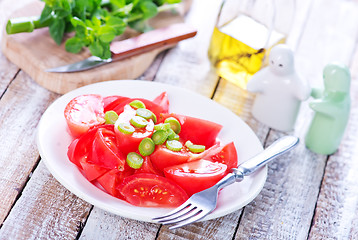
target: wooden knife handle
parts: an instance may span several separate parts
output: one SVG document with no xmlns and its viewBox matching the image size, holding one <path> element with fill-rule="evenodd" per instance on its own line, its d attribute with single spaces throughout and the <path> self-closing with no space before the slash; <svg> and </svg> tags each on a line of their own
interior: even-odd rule
<svg viewBox="0 0 358 240">
<path fill-rule="evenodd" d="M 111 43 L 110 49 L 112 53 L 112 60 L 119 60 L 128 57 L 143 53 L 159 48 L 165 48 L 166 45 L 169 48 L 181 41 L 195 36 L 197 32 L 193 27 L 188 25 L 184 23 L 177 23 L 179 24 L 174 24 L 167 27 L 153 30 L 142 34 L 132 38 L 120 41 L 115 41 Z"/>
</svg>

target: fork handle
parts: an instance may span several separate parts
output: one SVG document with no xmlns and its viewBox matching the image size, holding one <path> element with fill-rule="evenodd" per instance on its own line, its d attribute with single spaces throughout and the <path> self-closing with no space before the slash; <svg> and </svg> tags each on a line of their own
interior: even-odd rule
<svg viewBox="0 0 358 240">
<path fill-rule="evenodd" d="M 215 187 L 219 190 L 235 182 L 239 182 L 243 180 L 244 176 L 249 175 L 257 170 L 261 167 L 265 165 L 284 153 L 285 153 L 297 145 L 299 141 L 299 138 L 292 136 L 284 136 L 277 140 L 263 151 L 252 158 L 251 158 L 243 163 L 237 168 L 233 168 L 231 173 L 228 174 L 217 183 Z"/>
<path fill-rule="evenodd" d="M 299 141 L 299 138 L 294 136 L 284 136 L 277 140 L 263 151 L 247 161 L 243 163 L 237 168 L 232 171 L 238 175 L 243 175 L 241 176 L 237 176 L 238 180 L 243 177 L 251 174 L 260 168 L 273 160 L 277 157 L 285 153 L 297 145 Z"/>
</svg>

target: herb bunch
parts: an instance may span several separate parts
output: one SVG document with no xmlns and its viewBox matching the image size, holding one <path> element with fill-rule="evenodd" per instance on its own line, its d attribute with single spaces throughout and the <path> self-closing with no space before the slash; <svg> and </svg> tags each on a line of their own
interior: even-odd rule
<svg viewBox="0 0 358 240">
<path fill-rule="evenodd" d="M 34 28 L 48 26 L 50 35 L 58 45 L 62 42 L 66 33 L 75 32 L 74 36 L 66 40 L 65 45 L 66 50 L 73 53 L 77 53 L 81 51 L 83 47 L 87 47 L 93 55 L 103 59 L 107 59 L 111 57 L 110 44 L 116 36 L 121 35 L 128 26 L 142 32 L 147 31 L 151 29 L 145 21 L 157 15 L 161 10 L 166 9 L 166 6 L 180 2 L 182 0 L 43 0 L 45 5 L 39 18 L 36 21 L 32 16 L 27 22 L 9 21 L 6 28 L 8 34 L 20 32 L 31 32 Z"/>
</svg>

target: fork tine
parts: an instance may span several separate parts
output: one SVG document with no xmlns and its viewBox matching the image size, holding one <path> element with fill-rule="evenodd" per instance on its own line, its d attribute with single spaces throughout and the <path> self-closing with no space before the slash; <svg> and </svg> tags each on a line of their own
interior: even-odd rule
<svg viewBox="0 0 358 240">
<path fill-rule="evenodd" d="M 190 211 L 175 218 L 166 220 L 167 221 L 161 221 L 159 222 L 165 225 L 178 223 L 188 219 L 202 212 L 202 210 L 197 208 L 198 207 L 193 207 Z"/>
<path fill-rule="evenodd" d="M 196 207 L 192 205 L 188 205 L 188 207 L 181 210 L 181 211 L 174 213 L 176 214 L 171 215 L 168 217 L 158 220 L 157 220 L 158 222 L 163 224 L 167 224 L 167 222 L 171 222 L 172 221 L 176 222 L 176 219 L 184 218 L 185 216 L 189 214 L 190 214 L 193 210 L 194 212 Z"/>
<path fill-rule="evenodd" d="M 198 221 L 203 218 L 208 214 L 211 212 L 209 211 L 200 210 L 202 211 L 200 212 L 196 215 L 183 221 L 176 225 L 169 227 L 170 230 L 177 228 L 182 227 L 184 226 L 195 222 Z"/>
<path fill-rule="evenodd" d="M 184 209 L 189 207 L 191 204 L 188 200 L 181 205 L 165 215 L 158 217 L 153 218 L 152 220 L 158 221 L 158 220 L 173 216 L 173 215 L 177 214 Z"/>
</svg>

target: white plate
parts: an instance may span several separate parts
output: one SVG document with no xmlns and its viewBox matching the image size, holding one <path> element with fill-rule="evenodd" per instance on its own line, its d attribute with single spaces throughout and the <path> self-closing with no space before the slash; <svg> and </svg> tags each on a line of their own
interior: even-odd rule
<svg viewBox="0 0 358 240">
<path fill-rule="evenodd" d="M 72 140 L 68 132 L 63 112 L 66 105 L 71 99 L 79 95 L 92 93 L 101 94 L 102 96 L 119 95 L 130 97 L 139 97 L 151 100 L 164 91 L 168 93 L 170 104 L 170 112 L 173 112 L 205 119 L 224 125 L 218 137 L 226 143 L 234 141 L 238 154 L 239 162 L 243 162 L 263 150 L 262 145 L 252 130 L 236 115 L 229 110 L 209 99 L 193 92 L 173 86 L 159 83 L 136 80 L 121 80 L 117 81 L 110 81 L 89 85 L 70 92 L 62 96 L 51 105 L 42 116 L 38 128 L 37 143 L 40 154 L 48 169 L 58 181 L 74 194 L 97 207 L 118 215 L 142 221 L 152 222 L 152 218 L 166 213 L 172 209 L 165 208 L 149 208 L 135 207 L 106 193 L 89 182 L 80 172 L 75 165 L 70 162 L 67 157 L 67 148 Z M 261 190 L 266 180 L 267 172 L 266 166 L 254 174 L 245 178 L 243 182 L 233 184 L 223 189 L 219 195 L 217 209 L 203 220 L 213 219 L 230 213 L 243 207 L 255 198 Z"/>
</svg>

